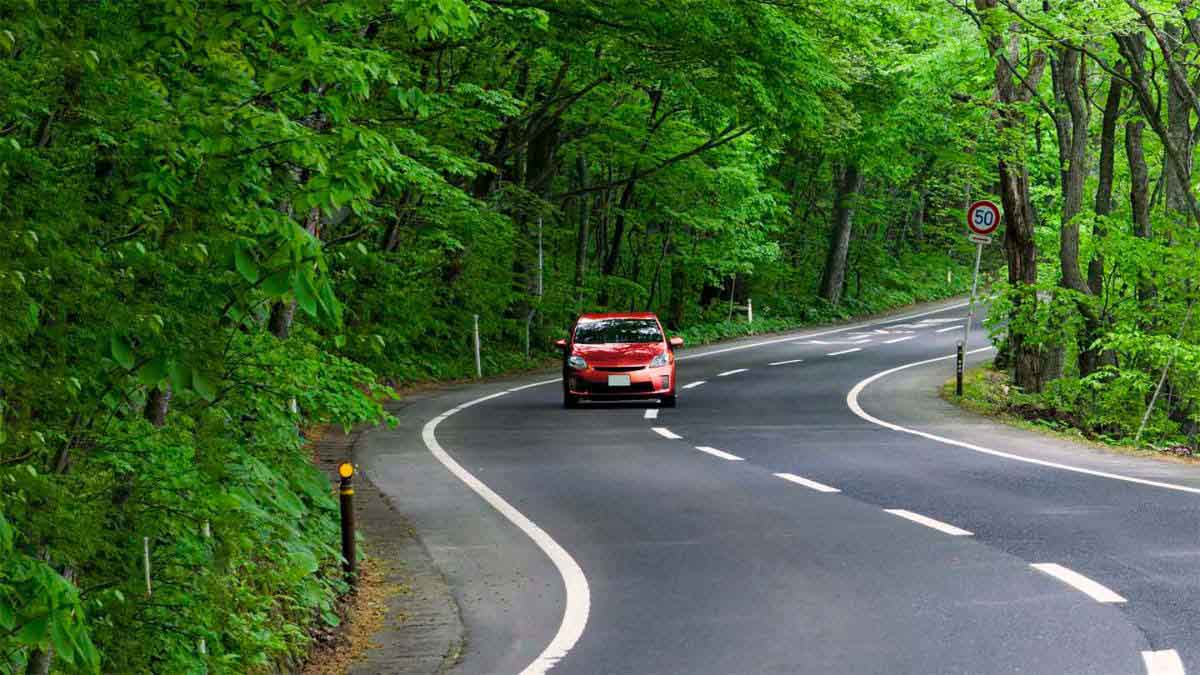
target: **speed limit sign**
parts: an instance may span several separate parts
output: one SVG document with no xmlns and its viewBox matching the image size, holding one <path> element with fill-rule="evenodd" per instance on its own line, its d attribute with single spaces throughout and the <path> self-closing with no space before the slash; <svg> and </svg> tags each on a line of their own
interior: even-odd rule
<svg viewBox="0 0 1200 675">
<path fill-rule="evenodd" d="M 986 237 L 994 232 L 1000 224 L 1000 211 L 997 205 L 989 200 L 973 202 L 967 211 L 967 223 L 973 234 Z"/>
</svg>

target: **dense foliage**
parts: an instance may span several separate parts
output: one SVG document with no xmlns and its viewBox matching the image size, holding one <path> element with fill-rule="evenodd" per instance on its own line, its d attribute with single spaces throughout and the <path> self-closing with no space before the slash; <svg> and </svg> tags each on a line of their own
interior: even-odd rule
<svg viewBox="0 0 1200 675">
<path fill-rule="evenodd" d="M 474 316 L 479 316 L 485 374 L 537 363 L 576 312 L 607 307 L 653 309 L 689 340 L 707 340 L 878 310 L 964 291 L 973 251 L 962 235 L 962 208 L 973 199 L 995 196 L 1005 204 L 1005 243 L 988 249 L 986 267 L 1008 266 L 1009 281 L 995 307 L 1006 362 L 1026 393 L 1119 435 L 1131 433 L 1165 366 L 1165 392 L 1146 433 L 1156 439 L 1190 433 L 1200 392 L 1200 358 L 1191 317 L 1197 212 L 1190 181 L 1198 29 L 1187 2 L 958 0 L 324 0 L 143 1 L 0 0 L 0 411 L 0 671 L 262 672 L 302 660 L 312 625 L 336 620 L 335 505 L 297 430 L 381 420 L 381 383 L 471 376 Z M 152 593 L 143 579 L 149 550 Z"/>
</svg>

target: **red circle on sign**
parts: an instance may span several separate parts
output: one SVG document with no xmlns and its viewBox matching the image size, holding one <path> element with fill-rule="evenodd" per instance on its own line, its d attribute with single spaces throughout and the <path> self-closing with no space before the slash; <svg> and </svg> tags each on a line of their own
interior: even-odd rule
<svg viewBox="0 0 1200 675">
<path fill-rule="evenodd" d="M 981 235 L 990 235 L 998 228 L 1000 220 L 1000 211 L 997 205 L 990 201 L 983 200 L 972 203 L 967 212 L 967 223 L 972 232 Z"/>
</svg>

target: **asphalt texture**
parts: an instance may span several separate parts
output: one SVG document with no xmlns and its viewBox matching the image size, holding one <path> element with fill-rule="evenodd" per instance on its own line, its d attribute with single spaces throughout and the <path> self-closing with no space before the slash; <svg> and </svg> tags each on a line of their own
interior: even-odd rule
<svg viewBox="0 0 1200 675">
<path fill-rule="evenodd" d="M 563 618 L 567 595 L 558 569 L 532 540 L 436 461 L 421 435 L 427 421 L 454 410 L 436 426 L 436 439 L 457 462 L 553 538 L 581 568 L 591 594 L 586 627 L 554 673 L 1146 673 L 1143 653 L 1173 650 L 1184 666 L 1200 673 L 1200 493 L 1122 480 L 1121 476 L 1200 490 L 1200 467 L 1117 455 L 994 424 L 937 399 L 936 388 L 954 373 L 953 358 L 895 372 L 865 386 L 856 400 L 868 417 L 1014 456 L 992 454 L 877 425 L 852 411 L 846 396 L 860 381 L 895 367 L 953 354 L 967 309 L 945 302 L 914 318 L 885 318 L 813 337 L 806 331 L 680 353 L 679 383 L 705 382 L 679 392 L 679 407 L 644 418 L 652 403 L 585 404 L 580 410 L 563 410 L 558 384 L 510 389 L 555 378 L 555 372 L 411 397 L 394 410 L 401 426 L 368 434 L 359 445 L 358 462 L 412 523 L 456 595 L 468 636 L 458 673 L 518 673 L 531 664 L 554 637 Z M 1125 601 L 1102 601 L 1031 565 L 1058 564 Z M 898 508 L 970 533 L 962 537 L 895 515 Z M 839 491 L 826 493 L 778 476 L 784 472 Z M 463 403 L 504 391 L 503 395 L 458 410 Z M 973 346 L 984 347 L 984 332 L 976 327 Z M 652 427 L 665 427 L 681 439 L 667 439 Z M 969 356 L 968 364 L 990 357 L 983 352 Z"/>
</svg>

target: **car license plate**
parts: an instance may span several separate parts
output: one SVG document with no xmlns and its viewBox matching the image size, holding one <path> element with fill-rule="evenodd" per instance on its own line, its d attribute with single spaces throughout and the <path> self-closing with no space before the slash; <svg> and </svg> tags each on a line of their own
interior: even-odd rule
<svg viewBox="0 0 1200 675">
<path fill-rule="evenodd" d="M 631 377 L 628 375 L 608 375 L 608 386 L 613 387 L 626 387 L 631 386 Z"/>
</svg>

